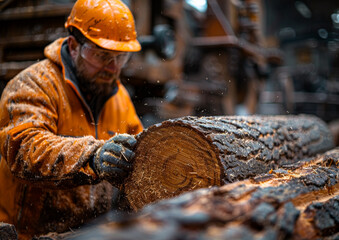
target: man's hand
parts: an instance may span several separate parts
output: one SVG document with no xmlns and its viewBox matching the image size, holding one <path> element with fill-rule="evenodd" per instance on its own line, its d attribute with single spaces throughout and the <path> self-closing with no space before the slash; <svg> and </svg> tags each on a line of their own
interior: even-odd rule
<svg viewBox="0 0 339 240">
<path fill-rule="evenodd" d="M 134 155 L 133 149 L 136 143 L 136 141 L 133 135 L 125 134 L 121 134 L 113 137 L 107 141 L 105 143 L 102 147 L 98 149 L 94 157 L 92 166 L 94 170 L 100 179 L 106 180 L 113 184 L 118 184 L 122 183 L 127 176 L 128 172 L 132 170 L 132 164 L 131 160 L 133 159 Z"/>
</svg>

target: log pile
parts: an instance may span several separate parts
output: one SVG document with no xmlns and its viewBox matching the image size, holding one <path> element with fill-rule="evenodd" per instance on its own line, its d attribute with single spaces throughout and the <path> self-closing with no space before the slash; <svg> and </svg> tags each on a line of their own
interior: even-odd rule
<svg viewBox="0 0 339 240">
<path fill-rule="evenodd" d="M 121 204 L 139 212 L 130 214 L 112 212 L 98 219 L 91 225 L 76 232 L 43 236 L 39 239 L 71 239 L 113 239 L 259 239 L 332 239 L 339 236 L 339 148 L 334 149 L 331 135 L 326 125 L 317 118 L 309 116 L 283 116 L 265 117 L 253 116 L 251 117 L 188 117 L 167 121 L 149 128 L 137 137 L 136 155 L 134 169 L 124 186 L 125 196 Z"/>
<path fill-rule="evenodd" d="M 106 216 L 98 223 L 73 235 L 72 239 L 90 239 L 94 236 L 98 239 L 193 239 L 322 239 L 333 239 L 339 236 L 339 147 L 311 159 L 293 170 L 279 168 L 259 176 L 219 187 L 205 188 L 182 194 L 177 197 L 160 201 L 143 208 L 138 214 L 122 217 L 112 213 Z"/>
<path fill-rule="evenodd" d="M 125 184 L 125 191 L 128 203 L 133 209 L 137 210 L 150 203 L 163 199 L 173 197 L 185 192 L 212 186 L 220 186 L 266 173 L 272 169 L 296 167 L 316 154 L 333 148 L 333 142 L 327 126 L 319 118 L 308 116 L 268 116 L 234 117 L 225 116 L 221 117 L 186 117 L 167 121 L 149 128 L 139 135 L 133 172 Z"/>
</svg>

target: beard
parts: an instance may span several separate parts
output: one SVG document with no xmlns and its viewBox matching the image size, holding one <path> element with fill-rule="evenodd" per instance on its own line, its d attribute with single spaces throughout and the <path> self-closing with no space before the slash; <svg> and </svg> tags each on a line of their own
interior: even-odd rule
<svg viewBox="0 0 339 240">
<path fill-rule="evenodd" d="M 99 95 L 103 95 L 105 96 L 110 94 L 117 85 L 117 80 L 119 76 L 119 73 L 112 73 L 104 70 L 102 71 L 97 72 L 94 76 L 90 77 L 85 73 L 87 73 L 86 66 L 84 63 L 85 59 L 84 61 L 81 57 L 78 57 L 75 62 L 76 66 L 76 76 L 79 82 L 79 87 L 82 92 L 86 98 L 93 98 L 93 96 Z M 113 79 L 113 81 L 109 82 L 100 82 L 97 80 L 101 78 L 106 79 Z"/>
</svg>

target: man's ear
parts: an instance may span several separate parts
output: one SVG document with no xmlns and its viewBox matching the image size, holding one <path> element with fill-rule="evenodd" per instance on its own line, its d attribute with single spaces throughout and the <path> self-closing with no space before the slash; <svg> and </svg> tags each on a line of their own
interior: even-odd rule
<svg viewBox="0 0 339 240">
<path fill-rule="evenodd" d="M 79 47 L 78 49 L 79 44 L 75 38 L 74 36 L 70 35 L 67 40 L 67 42 L 69 49 L 70 54 L 74 62 L 78 55 L 79 53 L 80 55 L 79 51 Z"/>
</svg>

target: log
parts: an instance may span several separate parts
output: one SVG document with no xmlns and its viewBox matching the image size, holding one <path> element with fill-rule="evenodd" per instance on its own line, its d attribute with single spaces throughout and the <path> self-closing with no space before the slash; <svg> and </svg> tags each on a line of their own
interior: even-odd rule
<svg viewBox="0 0 339 240">
<path fill-rule="evenodd" d="M 219 117 L 186 117 L 167 121 L 150 127 L 140 134 L 137 138 L 136 154 L 133 172 L 124 184 L 124 190 L 128 204 L 132 209 L 137 210 L 150 203 L 166 198 L 170 198 L 185 192 L 212 186 L 219 186 L 256 176 L 279 167 L 296 167 L 301 160 L 305 161 L 316 154 L 333 148 L 333 142 L 326 124 L 316 117 L 302 115 L 300 116 L 281 116 Z"/>
<path fill-rule="evenodd" d="M 2 222 L 0 222 L 0 240 L 16 240 L 18 239 L 18 235 L 14 226 L 14 225 Z"/>
<path fill-rule="evenodd" d="M 339 146 L 339 119 L 334 121 L 333 121 L 328 124 L 328 126 L 333 137 L 334 143 L 337 146 Z"/>
<path fill-rule="evenodd" d="M 60 240 L 69 239 L 73 238 L 74 232 L 72 229 L 70 229 L 71 231 L 63 233 L 51 232 L 46 235 L 35 237 L 34 237 L 30 240 Z M 93 238 L 96 239 L 98 238 Z"/>
<path fill-rule="evenodd" d="M 145 207 L 136 214 L 129 216 L 123 216 L 112 213 L 108 214 L 98 222 L 87 228 L 76 232 L 70 239 L 80 239 L 85 240 L 94 239 L 154 239 L 259 239 L 331 239 L 331 236 L 337 236 L 339 227 L 339 147 L 312 159 L 295 170 L 276 169 L 269 172 L 267 177 L 262 176 L 237 182 L 222 186 L 195 190 L 170 199 L 163 200 Z"/>
</svg>

